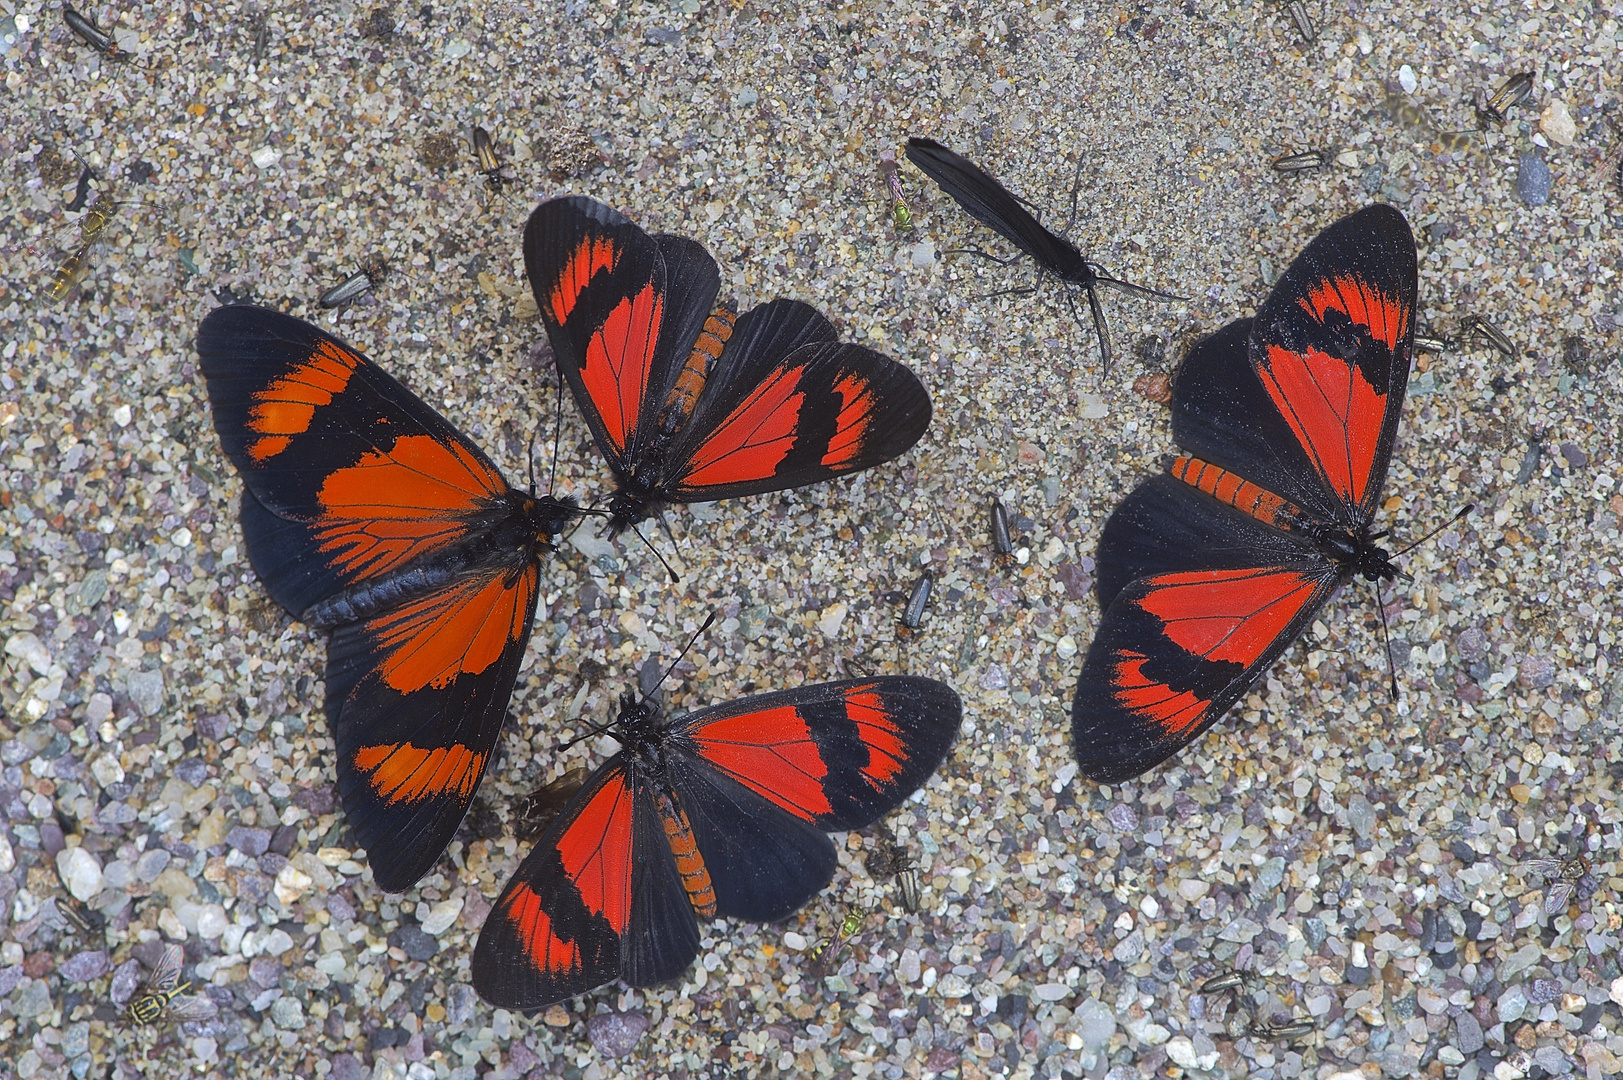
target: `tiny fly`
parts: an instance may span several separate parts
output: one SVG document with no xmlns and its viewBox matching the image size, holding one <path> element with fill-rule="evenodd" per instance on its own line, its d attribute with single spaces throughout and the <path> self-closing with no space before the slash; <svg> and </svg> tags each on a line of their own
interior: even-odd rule
<svg viewBox="0 0 1623 1080">
<path fill-rule="evenodd" d="M 1509 111 L 1523 102 L 1530 96 L 1534 88 L 1535 73 L 1529 71 L 1512 76 L 1500 85 L 1476 111 L 1479 124 L 1484 130 L 1494 123 L 1503 124 L 1507 119 Z"/>
<path fill-rule="evenodd" d="M 118 204 L 108 198 L 99 196 L 79 221 L 79 238 L 77 246 L 52 274 L 41 295 L 53 307 L 60 306 L 74 288 L 88 273 L 88 257 L 93 246 L 103 237 L 118 209 Z"/>
<path fill-rule="evenodd" d="M 1515 346 L 1507 336 L 1484 317 L 1477 315 L 1470 315 L 1461 320 L 1459 332 L 1462 339 L 1479 338 L 1508 357 L 1514 359 L 1517 354 Z"/>
<path fill-rule="evenodd" d="M 819 942 L 809 953 L 809 963 L 814 974 L 820 978 L 827 977 L 837 966 L 836 962 L 847 944 L 859 931 L 869 915 L 868 911 L 859 907 L 848 911 L 835 931 L 834 935 Z"/>
<path fill-rule="evenodd" d="M 920 910 L 921 892 L 917 869 L 911 855 L 887 827 L 881 826 L 878 841 L 865 860 L 865 865 L 871 877 L 878 878 L 888 876 L 894 877 L 903 907 L 909 913 L 915 914 Z"/>
<path fill-rule="evenodd" d="M 933 583 L 931 576 L 927 573 L 920 576 L 913 586 L 903 612 L 899 619 L 900 624 L 908 630 L 916 630 L 921 627 L 923 618 L 930 599 Z"/>
<path fill-rule="evenodd" d="M 1536 858 L 1522 863 L 1527 869 L 1544 877 L 1548 885 L 1544 906 L 1545 914 L 1553 916 L 1565 910 L 1576 887 L 1592 868 L 1591 860 L 1581 851 L 1575 849 L 1571 855 L 1563 859 L 1547 858 Z"/>
<path fill-rule="evenodd" d="M 215 1004 L 206 998 L 184 993 L 191 987 L 190 981 L 182 982 L 180 977 L 184 952 L 180 945 L 169 945 L 143 988 L 130 1002 L 126 1009 L 127 1020 L 139 1026 L 149 1026 L 167 1019 L 178 1022 L 213 1017 L 217 1011 Z"/>
<path fill-rule="evenodd" d="M 64 21 L 71 31 L 87 45 L 111 60 L 123 62 L 130 60 L 131 54 L 119 46 L 112 36 L 103 31 L 88 17 L 69 4 L 64 4 L 62 9 Z"/>
<path fill-rule="evenodd" d="M 1286 0 L 1285 5 L 1303 41 L 1309 43 L 1316 41 L 1318 37 L 1318 30 L 1303 0 Z"/>
<path fill-rule="evenodd" d="M 478 164 L 478 170 L 484 177 L 491 190 L 501 193 L 505 186 L 514 182 L 502 172 L 505 167 L 496 150 L 488 131 L 479 125 L 473 125 L 471 140 Z"/>
</svg>

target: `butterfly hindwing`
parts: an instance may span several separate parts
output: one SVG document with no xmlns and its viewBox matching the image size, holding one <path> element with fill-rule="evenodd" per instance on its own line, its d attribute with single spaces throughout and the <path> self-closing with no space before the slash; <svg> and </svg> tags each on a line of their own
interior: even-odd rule
<svg viewBox="0 0 1623 1080">
<path fill-rule="evenodd" d="M 338 758 L 338 790 L 356 838 L 367 849 L 375 879 L 386 891 L 404 891 L 428 871 L 454 835 L 491 760 L 505 717 L 509 698 L 527 646 L 537 596 L 539 569 L 534 563 L 513 571 L 489 570 L 368 619 L 335 627 L 329 647 L 326 710 L 332 719 Z"/>
<path fill-rule="evenodd" d="M 620 970 L 620 942 L 631 921 L 636 806 L 621 756 L 616 756 L 594 775 L 542 835 L 503 890 L 480 931 L 472 962 L 472 982 L 483 999 L 499 1007 L 530 1009 L 566 999 L 616 978 Z"/>
<path fill-rule="evenodd" d="M 1181 481 L 1164 474 L 1142 484 L 1112 513 L 1100 542 L 1098 591 L 1104 613 L 1085 660 L 1073 708 L 1073 746 L 1084 774 L 1103 784 L 1134 777 L 1176 753 L 1218 719 L 1290 644 L 1339 582 L 1334 567 L 1308 546 L 1212 500 Z"/>
<path fill-rule="evenodd" d="M 871 349 L 835 340 L 835 328 L 809 305 L 780 298 L 757 307 L 742 315 L 708 382 L 698 410 L 670 450 L 667 488 L 679 501 L 704 501 L 802 486 L 880 463 L 907 451 L 927 429 L 932 411 L 927 392 L 908 368 Z"/>
</svg>

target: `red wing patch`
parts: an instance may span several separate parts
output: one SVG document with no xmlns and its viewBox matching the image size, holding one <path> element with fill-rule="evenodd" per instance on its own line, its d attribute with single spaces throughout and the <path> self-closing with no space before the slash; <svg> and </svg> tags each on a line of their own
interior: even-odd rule
<svg viewBox="0 0 1623 1080">
<path fill-rule="evenodd" d="M 1146 719 L 1171 733 L 1180 734 L 1198 721 L 1212 703 L 1187 689 L 1176 689 L 1146 674 L 1143 668 L 1150 658 L 1140 653 L 1122 652 L 1114 657 L 1110 682 L 1117 701 L 1128 711 Z"/>
<path fill-rule="evenodd" d="M 1329 487 L 1349 505 L 1361 505 L 1377 453 L 1384 420 L 1384 396 L 1344 360 L 1318 351 L 1302 354 L 1269 345 L 1267 363 L 1258 372 L 1271 399 Z"/>
<path fill-rule="evenodd" d="M 906 765 L 909 753 L 904 737 L 891 708 L 886 705 L 883 695 L 870 690 L 849 693 L 846 699 L 847 717 L 857 726 L 861 740 L 870 752 L 870 760 L 860 771 L 878 790 L 890 785 Z"/>
<path fill-rule="evenodd" d="M 323 511 L 315 531 L 321 550 L 356 579 L 382 574 L 466 536 L 469 516 L 509 490 L 501 477 L 459 443 L 446 443 L 426 434 L 399 437 L 389 451 L 368 453 L 355 464 L 327 475 L 317 496 Z"/>
<path fill-rule="evenodd" d="M 519 941 L 529 965 L 553 979 L 564 980 L 579 976 L 584 966 L 579 941 L 562 939 L 557 932 L 552 919 L 543 908 L 541 898 L 527 883 L 515 880 L 504 899 L 506 903 L 500 913 L 511 926 Z"/>
<path fill-rule="evenodd" d="M 330 338 L 322 338 L 305 361 L 253 394 L 246 427 L 257 436 L 246 443 L 246 453 L 255 462 L 262 462 L 282 452 L 291 444 L 292 438 L 308 430 L 317 408 L 325 407 L 348 386 L 349 380 L 363 360 L 360 356 Z"/>
<path fill-rule="evenodd" d="M 680 483 L 683 488 L 699 488 L 747 482 L 772 476 L 794 446 L 805 394 L 799 385 L 804 368 L 780 368 L 763 381 L 740 405 L 724 418 L 694 451 Z"/>
<path fill-rule="evenodd" d="M 556 322 L 561 325 L 567 321 L 580 295 L 599 271 L 612 271 L 619 255 L 613 240 L 600 234 L 583 238 L 567 259 L 563 268 L 548 292 L 549 306 Z"/>
<path fill-rule="evenodd" d="M 1297 303 L 1322 324 L 1327 311 L 1338 311 L 1356 325 L 1364 326 L 1375 339 L 1394 352 L 1407 333 L 1410 314 L 1401 301 L 1385 295 L 1356 276 L 1325 278 L 1316 283 Z"/>
<path fill-rule="evenodd" d="M 786 706 L 720 717 L 697 726 L 689 735 L 695 751 L 706 762 L 796 816 L 808 821 L 832 811 L 822 782 L 829 772 L 805 719 L 794 706 Z"/>
<path fill-rule="evenodd" d="M 602 916 L 616 933 L 623 933 L 630 919 L 632 896 L 633 794 L 626 786 L 623 772 L 612 777 L 594 792 L 557 840 L 556 849 L 564 872 L 579 891 L 581 900 L 589 911 Z"/>
<path fill-rule="evenodd" d="M 1143 579 L 1144 594 L 1135 600 L 1138 606 L 1161 621 L 1165 637 L 1187 652 L 1211 661 L 1252 665 L 1274 644 L 1322 586 L 1322 577 L 1274 568 L 1257 569 L 1210 570 L 1160 575 Z"/>
<path fill-rule="evenodd" d="M 394 609 L 367 622 L 366 630 L 383 652 L 378 664 L 382 682 L 405 695 L 429 687 L 443 691 L 462 675 L 478 675 L 497 662 L 511 645 L 525 638 L 538 583 L 538 568 L 532 563 L 511 579 L 504 573 L 468 579 Z"/>
<path fill-rule="evenodd" d="M 848 374 L 835 382 L 833 390 L 841 399 L 835 433 L 823 455 L 821 463 L 826 467 L 837 469 L 854 459 L 864 444 L 878 404 L 871 382 L 857 374 Z"/>
<path fill-rule="evenodd" d="M 635 294 L 620 301 L 589 340 L 580 377 L 616 451 L 623 452 L 631 433 L 637 426 L 663 317 L 663 296 L 650 283 Z"/>
</svg>

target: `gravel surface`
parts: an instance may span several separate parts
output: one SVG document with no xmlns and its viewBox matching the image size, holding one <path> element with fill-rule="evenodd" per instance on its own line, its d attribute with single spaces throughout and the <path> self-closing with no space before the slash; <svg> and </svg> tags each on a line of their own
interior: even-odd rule
<svg viewBox="0 0 1623 1080">
<path fill-rule="evenodd" d="M 1618 3 L 1309 5 L 1321 37 L 1304 44 L 1283 3 L 823 5 L 735 3 L 88 5 L 133 59 L 112 64 L 71 37 L 57 8 L 0 1 L 0 202 L 0 660 L 0 1076 L 269 1075 L 311 1078 L 1133 1076 L 1600 1078 L 1623 1070 L 1619 561 L 1622 297 L 1618 284 Z M 643 545 L 609 546 L 588 527 L 554 560 L 503 748 L 464 830 L 435 871 L 405 897 L 379 893 L 334 804 L 331 742 L 319 707 L 325 640 L 271 603 L 246 564 L 235 519 L 239 484 L 213 437 L 191 338 L 219 289 L 313 319 L 362 347 L 521 477 L 530 433 L 550 434 L 554 398 L 519 254 L 520 225 L 536 198 L 580 191 L 709 247 L 739 304 L 797 296 L 919 371 L 936 401 L 935 425 L 911 454 L 845 483 L 674 512 L 676 588 Z M 1068 742 L 1069 695 L 1098 614 L 1091 592 L 1096 534 L 1117 500 L 1171 449 L 1162 381 L 1190 341 L 1253 309 L 1315 231 L 1374 198 L 1401 206 L 1420 239 L 1423 322 L 1441 337 L 1482 314 L 1516 345 L 1511 358 L 1474 339 L 1418 359 L 1380 521 L 1403 542 L 1474 502 L 1478 512 L 1411 552 L 1386 604 L 1401 700 L 1392 702 L 1372 590 L 1350 588 L 1225 721 L 1166 767 L 1117 788 L 1077 780 Z M 965 695 L 966 723 L 954 757 L 890 823 L 919 866 L 924 904 L 915 916 L 864 865 L 875 838 L 848 835 L 829 891 L 783 925 L 713 924 L 683 982 L 639 992 L 611 986 L 528 1018 L 484 1006 L 467 983 L 476 930 L 520 855 L 511 810 L 538 782 L 602 759 L 607 739 L 555 752 L 718 607 L 723 616 L 666 686 L 675 709 L 864 670 L 935 675 Z M 996 297 L 1033 279 L 951 249 L 1000 246 L 903 161 L 913 229 L 896 230 L 878 162 L 918 133 L 978 159 L 1059 225 L 1079 180 L 1074 240 L 1113 275 L 1191 298 L 1169 306 L 1104 295 L 1120 358 L 1108 374 L 1058 286 Z M 218 1007 L 215 1018 L 134 1031 L 119 1016 L 169 941 L 185 943 L 186 977 Z M 78 155 L 119 208 L 78 289 L 57 309 L 37 294 L 77 237 Z M 610 482 L 582 422 L 566 409 L 555 487 L 596 501 Z M 1544 877 L 1521 864 L 1578 847 L 1592 860 L 1565 907 L 1546 915 Z M 855 905 L 875 909 L 828 978 L 815 979 L 804 954 Z M 1530 98 L 1481 131 L 1472 104 L 1522 69 L 1538 73 Z M 489 128 L 513 184 L 490 193 L 466 144 L 472 122 Z M 318 294 L 380 259 L 389 272 L 354 306 L 324 313 Z M 894 617 L 923 569 L 937 583 L 920 631 L 899 635 Z M 1017 559 L 993 560 L 987 494 L 1010 508 Z M 1329 146 L 1327 168 L 1282 176 L 1271 158 Z M 1229 966 L 1255 976 L 1234 991 L 1202 996 L 1200 982 Z M 1253 1027 L 1305 1019 L 1318 1030 L 1275 1042 Z"/>
</svg>

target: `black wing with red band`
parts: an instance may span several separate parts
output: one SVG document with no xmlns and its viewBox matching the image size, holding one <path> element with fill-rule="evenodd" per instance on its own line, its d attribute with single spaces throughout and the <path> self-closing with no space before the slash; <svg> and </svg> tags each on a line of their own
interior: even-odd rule
<svg viewBox="0 0 1623 1080">
<path fill-rule="evenodd" d="M 338 748 L 338 785 L 349 821 L 369 853 L 376 881 L 391 892 L 406 889 L 431 867 L 460 822 L 494 749 L 527 639 L 538 592 L 538 549 L 575 511 L 557 500 L 531 498 L 512 491 L 493 464 L 436 412 L 353 348 L 302 321 L 260 308 L 233 304 L 210 313 L 199 329 L 197 342 L 221 444 L 245 480 L 241 519 L 249 558 L 271 594 L 295 616 L 333 629 L 327 675 L 327 712 Z"/>
<path fill-rule="evenodd" d="M 909 369 L 870 349 L 839 341 L 834 326 L 806 304 L 778 299 L 736 317 L 715 305 L 720 270 L 700 245 L 681 237 L 647 234 L 608 206 L 579 196 L 549 200 L 534 211 L 525 230 L 526 269 L 561 369 L 621 488 L 615 518 L 625 525 L 659 503 L 709 500 L 801 486 L 881 463 L 908 450 L 926 430 L 931 414 L 928 394 Z"/>
<path fill-rule="evenodd" d="M 1143 483 L 1116 509 L 1102 535 L 1097 560 L 1101 623 L 1086 657 L 1073 710 L 1073 743 L 1084 774 L 1103 783 L 1129 779 L 1166 760 L 1221 717 L 1292 643 L 1339 584 L 1352 575 L 1350 553 L 1366 549 L 1401 411 L 1412 341 L 1417 268 L 1412 236 L 1400 213 L 1378 205 L 1342 219 L 1315 239 L 1284 275 L 1255 319 L 1237 321 L 1195 345 L 1173 382 L 1173 434 L 1190 456 L 1178 458 L 1167 474 Z"/>
<path fill-rule="evenodd" d="M 510 881 L 482 929 L 473 962 L 473 985 L 486 1000 L 501 1007 L 531 1009 L 564 999 L 618 977 L 632 985 L 649 985 L 681 975 L 698 952 L 698 919 L 722 915 L 762 922 L 786 917 L 827 884 L 837 863 L 827 831 L 862 827 L 892 809 L 925 782 L 945 757 L 961 721 L 961 702 L 948 687 L 926 679 L 889 677 L 820 685 L 764 695 L 683 716 L 641 746 L 633 744 L 609 762 L 551 825 Z M 663 772 L 639 771 L 636 761 L 664 760 Z"/>
</svg>

